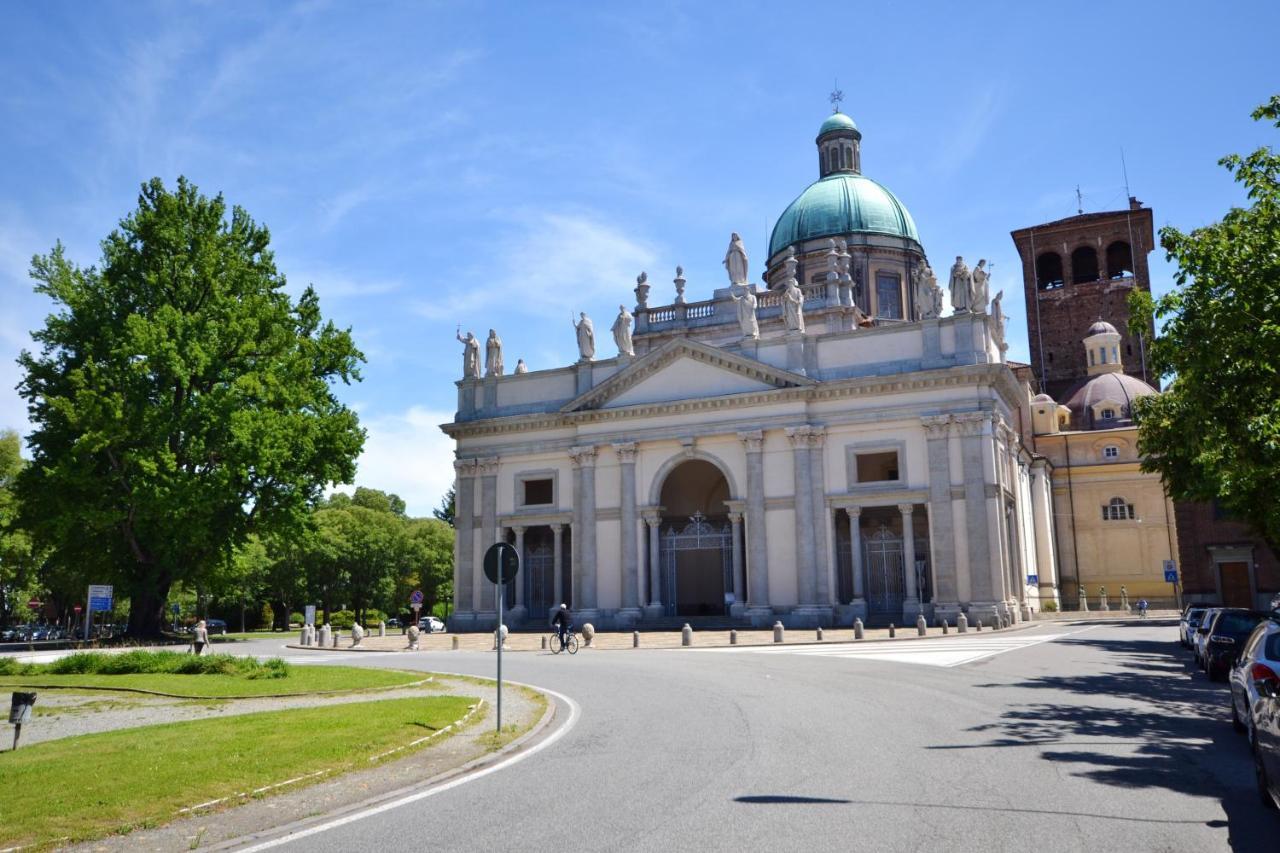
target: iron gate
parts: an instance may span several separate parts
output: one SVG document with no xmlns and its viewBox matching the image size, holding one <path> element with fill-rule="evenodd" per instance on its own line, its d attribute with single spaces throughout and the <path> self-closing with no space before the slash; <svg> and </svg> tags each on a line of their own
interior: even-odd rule
<svg viewBox="0 0 1280 853">
<path fill-rule="evenodd" d="M 662 601 L 666 616 L 677 616 L 678 587 L 677 553 L 704 550 L 718 550 L 720 557 L 722 584 L 722 591 L 732 589 L 732 536 L 731 525 L 726 522 L 719 527 L 707 520 L 700 511 L 689 518 L 689 523 L 679 530 L 672 523 L 661 536 L 661 555 Z"/>
<path fill-rule="evenodd" d="M 901 537 L 893 532 L 888 526 L 882 524 L 877 531 L 867 538 L 864 544 L 867 579 L 867 593 L 869 610 L 883 612 L 901 611 L 905 596 L 905 585 L 903 573 L 903 542 Z"/>
<path fill-rule="evenodd" d="M 525 591 L 529 615 L 544 618 L 551 608 L 558 605 L 558 591 L 554 590 L 554 556 L 552 547 L 544 543 L 540 543 L 531 548 L 527 544 L 523 558 L 526 586 Z"/>
</svg>

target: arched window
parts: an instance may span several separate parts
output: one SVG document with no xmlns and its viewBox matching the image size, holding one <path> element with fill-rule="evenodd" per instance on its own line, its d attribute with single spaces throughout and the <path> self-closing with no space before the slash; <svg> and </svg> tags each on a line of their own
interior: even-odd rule
<svg viewBox="0 0 1280 853">
<path fill-rule="evenodd" d="M 839 152 L 838 147 L 834 146 L 829 149 L 830 157 L 830 169 L 832 172 L 839 170 Z"/>
<path fill-rule="evenodd" d="M 1103 408 L 1100 413 L 1100 418 L 1104 420 L 1113 420 L 1116 416 L 1115 410 L 1110 408 Z"/>
<path fill-rule="evenodd" d="M 1085 283 L 1099 280 L 1099 273 L 1097 253 L 1092 246 L 1082 246 L 1072 252 L 1071 261 L 1073 272 L 1072 283 Z"/>
<path fill-rule="evenodd" d="M 1099 363 L 1101 364 L 1107 364 L 1108 360 L 1106 347 L 1098 347 Z"/>
<path fill-rule="evenodd" d="M 1106 265 L 1108 277 L 1112 279 L 1118 279 L 1133 276 L 1133 266 L 1131 249 L 1128 243 L 1123 241 L 1115 241 L 1106 249 Z"/>
<path fill-rule="evenodd" d="M 1133 504 L 1127 503 L 1122 497 L 1113 497 L 1108 504 L 1102 507 L 1102 517 L 1104 521 L 1109 520 L 1113 521 L 1120 520 L 1132 520 L 1136 518 Z"/>
<path fill-rule="evenodd" d="M 1063 267 L 1061 258 L 1056 252 L 1044 252 L 1036 260 L 1036 272 L 1039 288 L 1043 290 L 1049 290 L 1059 288 L 1064 285 Z"/>
<path fill-rule="evenodd" d="M 1089 362 L 1090 366 L 1095 365 L 1095 352 L 1091 347 L 1088 351 L 1089 357 Z"/>
</svg>

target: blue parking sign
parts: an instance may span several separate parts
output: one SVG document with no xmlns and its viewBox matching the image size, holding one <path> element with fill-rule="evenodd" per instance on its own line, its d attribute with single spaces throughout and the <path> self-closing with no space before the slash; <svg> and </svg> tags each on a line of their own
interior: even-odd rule
<svg viewBox="0 0 1280 853">
<path fill-rule="evenodd" d="M 1164 560 L 1163 565 L 1165 582 L 1177 584 L 1178 580 L 1176 565 L 1175 561 L 1171 560 Z"/>
</svg>

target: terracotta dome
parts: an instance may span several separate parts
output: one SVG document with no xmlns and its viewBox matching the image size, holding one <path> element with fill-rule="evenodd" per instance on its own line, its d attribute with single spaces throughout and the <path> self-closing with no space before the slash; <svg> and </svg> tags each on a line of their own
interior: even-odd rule
<svg viewBox="0 0 1280 853">
<path fill-rule="evenodd" d="M 1159 393 L 1154 388 L 1141 380 L 1121 372 L 1113 372 L 1096 375 L 1078 384 L 1068 393 L 1066 404 L 1071 411 L 1073 424 L 1077 429 L 1102 429 L 1132 425 L 1132 401 L 1138 398 Z M 1094 417 L 1093 406 L 1108 399 L 1120 405 L 1115 418 L 1106 420 Z"/>
</svg>

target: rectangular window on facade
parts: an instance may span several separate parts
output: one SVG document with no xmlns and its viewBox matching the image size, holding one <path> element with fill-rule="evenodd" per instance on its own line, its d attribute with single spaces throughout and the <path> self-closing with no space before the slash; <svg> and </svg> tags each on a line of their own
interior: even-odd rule
<svg viewBox="0 0 1280 853">
<path fill-rule="evenodd" d="M 876 313 L 878 317 L 893 319 L 903 319 L 901 290 L 899 277 L 892 273 L 878 272 L 876 279 L 876 292 L 877 302 Z"/>
<path fill-rule="evenodd" d="M 898 481 L 899 477 L 898 455 L 896 451 L 886 451 L 884 452 L 862 453 L 856 454 L 856 477 L 858 483 Z"/>
<path fill-rule="evenodd" d="M 1110 503 L 1102 507 L 1102 516 L 1103 520 L 1132 520 L 1136 518 L 1136 515 L 1133 504 L 1127 503 L 1122 498 L 1113 498 Z"/>
<path fill-rule="evenodd" d="M 1114 446 L 1105 446 L 1103 452 L 1104 459 L 1114 459 L 1118 457 L 1118 447 Z"/>
<path fill-rule="evenodd" d="M 550 505 L 553 501 L 553 482 L 551 478 L 523 480 L 523 498 L 522 505 L 526 506 L 541 505 Z"/>
</svg>

